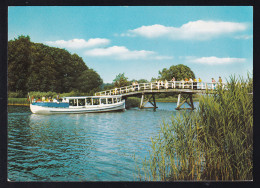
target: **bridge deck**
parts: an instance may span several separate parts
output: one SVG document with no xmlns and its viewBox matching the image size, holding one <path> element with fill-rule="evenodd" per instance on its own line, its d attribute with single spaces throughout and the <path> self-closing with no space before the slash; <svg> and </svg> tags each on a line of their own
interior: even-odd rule
<svg viewBox="0 0 260 188">
<path fill-rule="evenodd" d="M 183 89 L 161 89 L 157 90 L 142 90 L 126 93 L 122 93 L 121 96 L 124 97 L 128 97 L 137 95 L 146 94 L 151 94 L 168 93 L 172 93 L 181 94 L 179 93 L 186 94 L 199 94 L 206 93 L 206 90 L 199 90 Z M 208 92 L 212 92 L 210 89 Z"/>
<path fill-rule="evenodd" d="M 196 82 L 192 83 L 188 82 L 178 81 L 167 81 L 165 82 L 157 82 L 143 83 L 135 85 L 126 86 L 122 87 L 95 93 L 96 96 L 105 95 L 121 95 L 127 97 L 142 94 L 142 93 L 146 94 L 167 93 L 175 93 L 179 94 L 182 93 L 193 94 L 211 92 L 217 88 L 217 86 L 225 87 L 226 83 L 216 83 Z"/>
<path fill-rule="evenodd" d="M 163 82 L 156 82 L 136 84 L 135 85 L 127 86 L 119 88 L 115 88 L 110 90 L 95 93 L 95 95 L 120 95 L 124 98 L 130 97 L 133 96 L 141 96 L 141 102 L 139 107 L 142 108 L 148 108 L 144 106 L 147 102 L 151 103 L 155 111 L 157 107 L 156 104 L 155 97 L 154 95 L 158 93 L 174 93 L 178 94 L 177 110 L 183 109 L 180 107 L 185 103 L 186 103 L 191 107 L 187 109 L 189 109 L 193 110 L 194 108 L 192 96 L 194 94 L 213 93 L 213 92 L 217 87 L 221 87 L 225 88 L 226 84 L 222 83 L 214 83 L 198 82 L 200 83 L 195 82 L 191 83 L 192 82 L 176 81 L 167 81 Z M 147 95 L 148 95 L 151 94 L 151 96 L 147 98 L 146 94 Z M 186 95 L 181 95 L 183 94 L 188 94 Z"/>
</svg>

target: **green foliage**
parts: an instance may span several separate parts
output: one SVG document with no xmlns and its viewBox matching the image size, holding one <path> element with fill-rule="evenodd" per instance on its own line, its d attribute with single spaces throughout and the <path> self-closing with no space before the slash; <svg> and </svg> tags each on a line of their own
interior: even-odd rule
<svg viewBox="0 0 260 188">
<path fill-rule="evenodd" d="M 253 106 L 252 85 L 252 79 L 244 80 L 242 79 L 238 80 L 233 77 L 229 83 L 227 91 L 219 87 L 213 95 L 208 95 L 201 98 L 198 111 L 190 112 L 184 112 L 176 117 L 172 117 L 172 124 L 163 123 L 161 127 L 161 131 L 158 137 L 152 140 L 152 150 L 149 161 L 150 169 L 146 171 L 148 177 L 154 180 L 223 180 L 252 180 L 253 164 Z"/>
<path fill-rule="evenodd" d="M 31 98 L 34 97 L 36 99 L 40 98 L 40 99 L 45 96 L 46 97 L 56 98 L 58 94 L 58 93 L 50 91 L 46 92 L 34 91 L 33 92 L 29 92 L 29 94 Z"/>
<path fill-rule="evenodd" d="M 30 36 L 19 36 L 18 39 L 10 40 L 8 43 L 8 92 L 22 92 L 24 96 L 29 91 L 38 91 L 45 92 L 49 91 L 62 93 L 77 90 L 81 92 L 89 92 L 95 88 L 99 87 L 102 83 L 102 80 L 96 72 L 88 68 L 82 58 L 75 54 L 71 55 L 67 50 L 47 46 L 43 44 L 30 42 Z M 84 87 L 77 82 L 80 81 L 88 85 Z"/>
<path fill-rule="evenodd" d="M 8 98 L 8 105 L 28 105 L 31 103 L 26 99 L 28 98 Z"/>
<path fill-rule="evenodd" d="M 150 81 L 151 82 L 156 82 L 157 80 L 157 78 L 152 77 Z"/>
<path fill-rule="evenodd" d="M 156 96 L 159 98 L 166 98 L 167 97 L 167 93 L 161 93 Z"/>
<path fill-rule="evenodd" d="M 171 80 L 174 76 L 176 81 L 179 81 L 186 78 L 190 78 L 194 79 L 195 78 L 195 74 L 193 72 L 189 67 L 182 64 L 177 64 L 179 65 L 174 66 L 176 65 L 171 66 L 169 69 L 165 68 L 161 71 L 159 71 L 159 79 L 162 80 Z"/>
<path fill-rule="evenodd" d="M 148 83 L 148 80 L 144 79 L 140 79 L 136 82 L 141 83 Z"/>
<path fill-rule="evenodd" d="M 28 36 L 20 36 L 14 41 L 12 41 L 8 42 L 8 89 L 11 91 L 23 91 L 27 90 L 26 84 L 27 80 L 28 73 L 28 69 L 30 65 L 30 59 L 32 55 L 31 52 L 31 47 L 32 43 L 30 41 L 30 37 Z"/>
<path fill-rule="evenodd" d="M 102 85 L 103 81 L 99 75 L 92 69 L 88 69 L 81 73 L 81 74 L 77 79 L 75 84 L 77 89 L 82 92 L 88 92 L 97 87 L 98 86 Z"/>
<path fill-rule="evenodd" d="M 20 91 L 18 92 L 8 92 L 8 98 L 23 98 L 27 96 L 27 95 Z"/>
<path fill-rule="evenodd" d="M 218 177 L 218 179 L 231 180 L 245 180 L 252 179 L 252 169 L 253 163 L 252 159 L 253 155 L 253 95 L 251 94 L 252 90 L 252 79 L 244 80 L 242 78 L 238 79 L 231 77 L 231 78 L 226 91 L 219 87 L 213 97 L 205 97 L 201 100 L 199 113 L 201 125 L 200 140 L 203 144 L 203 148 L 206 150 L 210 150 L 210 148 L 216 148 L 214 152 L 208 152 L 205 154 L 206 162 L 206 168 L 208 169 L 209 173 L 208 179 L 214 179 L 214 177 Z"/>
<path fill-rule="evenodd" d="M 57 95 L 59 95 L 59 97 L 63 97 L 76 96 L 93 96 L 95 92 L 98 92 L 94 89 L 87 92 L 73 91 L 67 93 L 63 93 L 51 92 L 52 91 L 47 92 L 43 92 L 37 91 L 33 92 L 29 92 L 30 97 L 38 98 L 42 98 L 44 96 L 46 97 L 57 98 Z"/>
<path fill-rule="evenodd" d="M 118 87 L 128 86 L 129 84 L 127 76 L 126 78 L 123 72 L 122 75 L 120 72 L 113 81 L 115 82 L 113 83 L 115 87 L 120 88 Z"/>
<path fill-rule="evenodd" d="M 141 83 L 149 83 L 149 81 L 145 79 L 141 79 L 137 80 L 135 79 L 133 79 L 127 83 L 130 85 L 134 82 L 136 82 L 140 84 Z"/>
<path fill-rule="evenodd" d="M 102 90 L 110 90 L 114 88 L 115 87 L 114 84 L 108 83 L 102 85 Z"/>
<path fill-rule="evenodd" d="M 138 107 L 140 104 L 141 99 L 136 97 L 131 97 L 127 98 L 126 102 L 125 106 L 126 104 L 126 109 L 128 109 L 134 107 Z"/>
</svg>

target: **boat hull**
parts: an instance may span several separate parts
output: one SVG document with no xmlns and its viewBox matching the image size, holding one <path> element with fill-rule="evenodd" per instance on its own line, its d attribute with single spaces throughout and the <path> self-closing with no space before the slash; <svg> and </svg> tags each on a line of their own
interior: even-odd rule
<svg viewBox="0 0 260 188">
<path fill-rule="evenodd" d="M 67 108 L 50 107 L 38 106 L 30 104 L 30 108 L 32 113 L 39 114 L 55 114 L 74 113 L 96 113 L 101 112 L 120 111 L 124 111 L 125 109 L 125 102 L 124 100 L 120 102 L 113 104 L 94 105 L 84 106 L 79 106 L 77 107 L 71 106 Z"/>
</svg>

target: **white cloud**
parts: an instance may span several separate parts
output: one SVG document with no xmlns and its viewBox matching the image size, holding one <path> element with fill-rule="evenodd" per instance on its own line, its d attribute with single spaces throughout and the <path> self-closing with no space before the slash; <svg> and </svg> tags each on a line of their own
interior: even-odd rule
<svg viewBox="0 0 260 188">
<path fill-rule="evenodd" d="M 236 39 L 245 39 L 245 40 L 253 38 L 253 36 L 251 35 L 241 35 L 233 37 Z"/>
<path fill-rule="evenodd" d="M 191 62 L 205 64 L 211 65 L 215 65 L 235 63 L 242 63 L 246 62 L 246 59 L 244 58 L 231 58 L 229 57 L 221 58 L 213 56 L 209 57 L 203 57 L 197 58 L 191 57 L 187 57 L 188 61 Z"/>
<path fill-rule="evenodd" d="M 200 20 L 196 21 L 192 21 L 182 25 L 181 27 L 169 27 L 162 25 L 157 24 L 148 26 L 142 26 L 138 28 L 132 30 L 128 30 L 128 32 L 126 33 L 121 34 L 121 36 L 141 36 L 149 38 L 167 37 L 168 38 L 175 40 L 186 40 L 190 39 L 197 40 L 204 40 L 221 35 L 229 34 L 237 32 L 246 30 L 248 26 L 244 23 L 231 22 L 217 21 L 207 21 Z"/>
<path fill-rule="evenodd" d="M 63 48 L 77 49 L 84 48 L 94 47 L 107 45 L 108 44 L 110 43 L 110 40 L 102 38 L 92 38 L 87 41 L 83 39 L 74 39 L 66 41 L 62 40 L 52 41 L 46 41 L 45 43 L 51 46 L 53 46 Z"/>
<path fill-rule="evenodd" d="M 87 56 L 102 57 L 111 57 L 117 59 L 123 60 L 136 59 L 144 59 L 142 60 L 149 59 L 153 59 L 160 60 L 171 59 L 174 57 L 168 56 L 158 56 L 155 52 L 151 51 L 142 50 L 138 51 L 137 50 L 131 51 L 125 47 L 123 46 L 111 46 L 113 47 L 105 48 L 98 48 L 89 50 L 85 52 L 86 57 Z"/>
</svg>

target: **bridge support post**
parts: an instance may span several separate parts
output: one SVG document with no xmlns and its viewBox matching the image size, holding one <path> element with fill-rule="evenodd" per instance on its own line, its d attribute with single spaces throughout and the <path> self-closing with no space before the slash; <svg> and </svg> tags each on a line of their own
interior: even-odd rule
<svg viewBox="0 0 260 188">
<path fill-rule="evenodd" d="M 155 97 L 153 93 L 150 97 L 147 97 L 147 99 L 144 93 L 142 93 L 141 101 L 139 109 L 140 107 L 140 109 L 147 108 L 153 108 L 155 112 L 156 110 L 156 108 L 158 108 L 156 105 Z M 150 105 L 151 103 L 153 107 L 145 107 L 145 103 L 146 105 L 149 101 Z"/>
<path fill-rule="evenodd" d="M 183 95 L 180 93 L 179 95 L 178 93 L 178 98 L 176 110 L 184 109 L 188 109 L 193 110 L 195 109 L 193 103 L 192 94 L 187 94 Z M 181 106 L 186 102 L 191 108 L 181 108 Z M 182 97 L 183 101 L 181 103 L 181 99 Z"/>
</svg>

